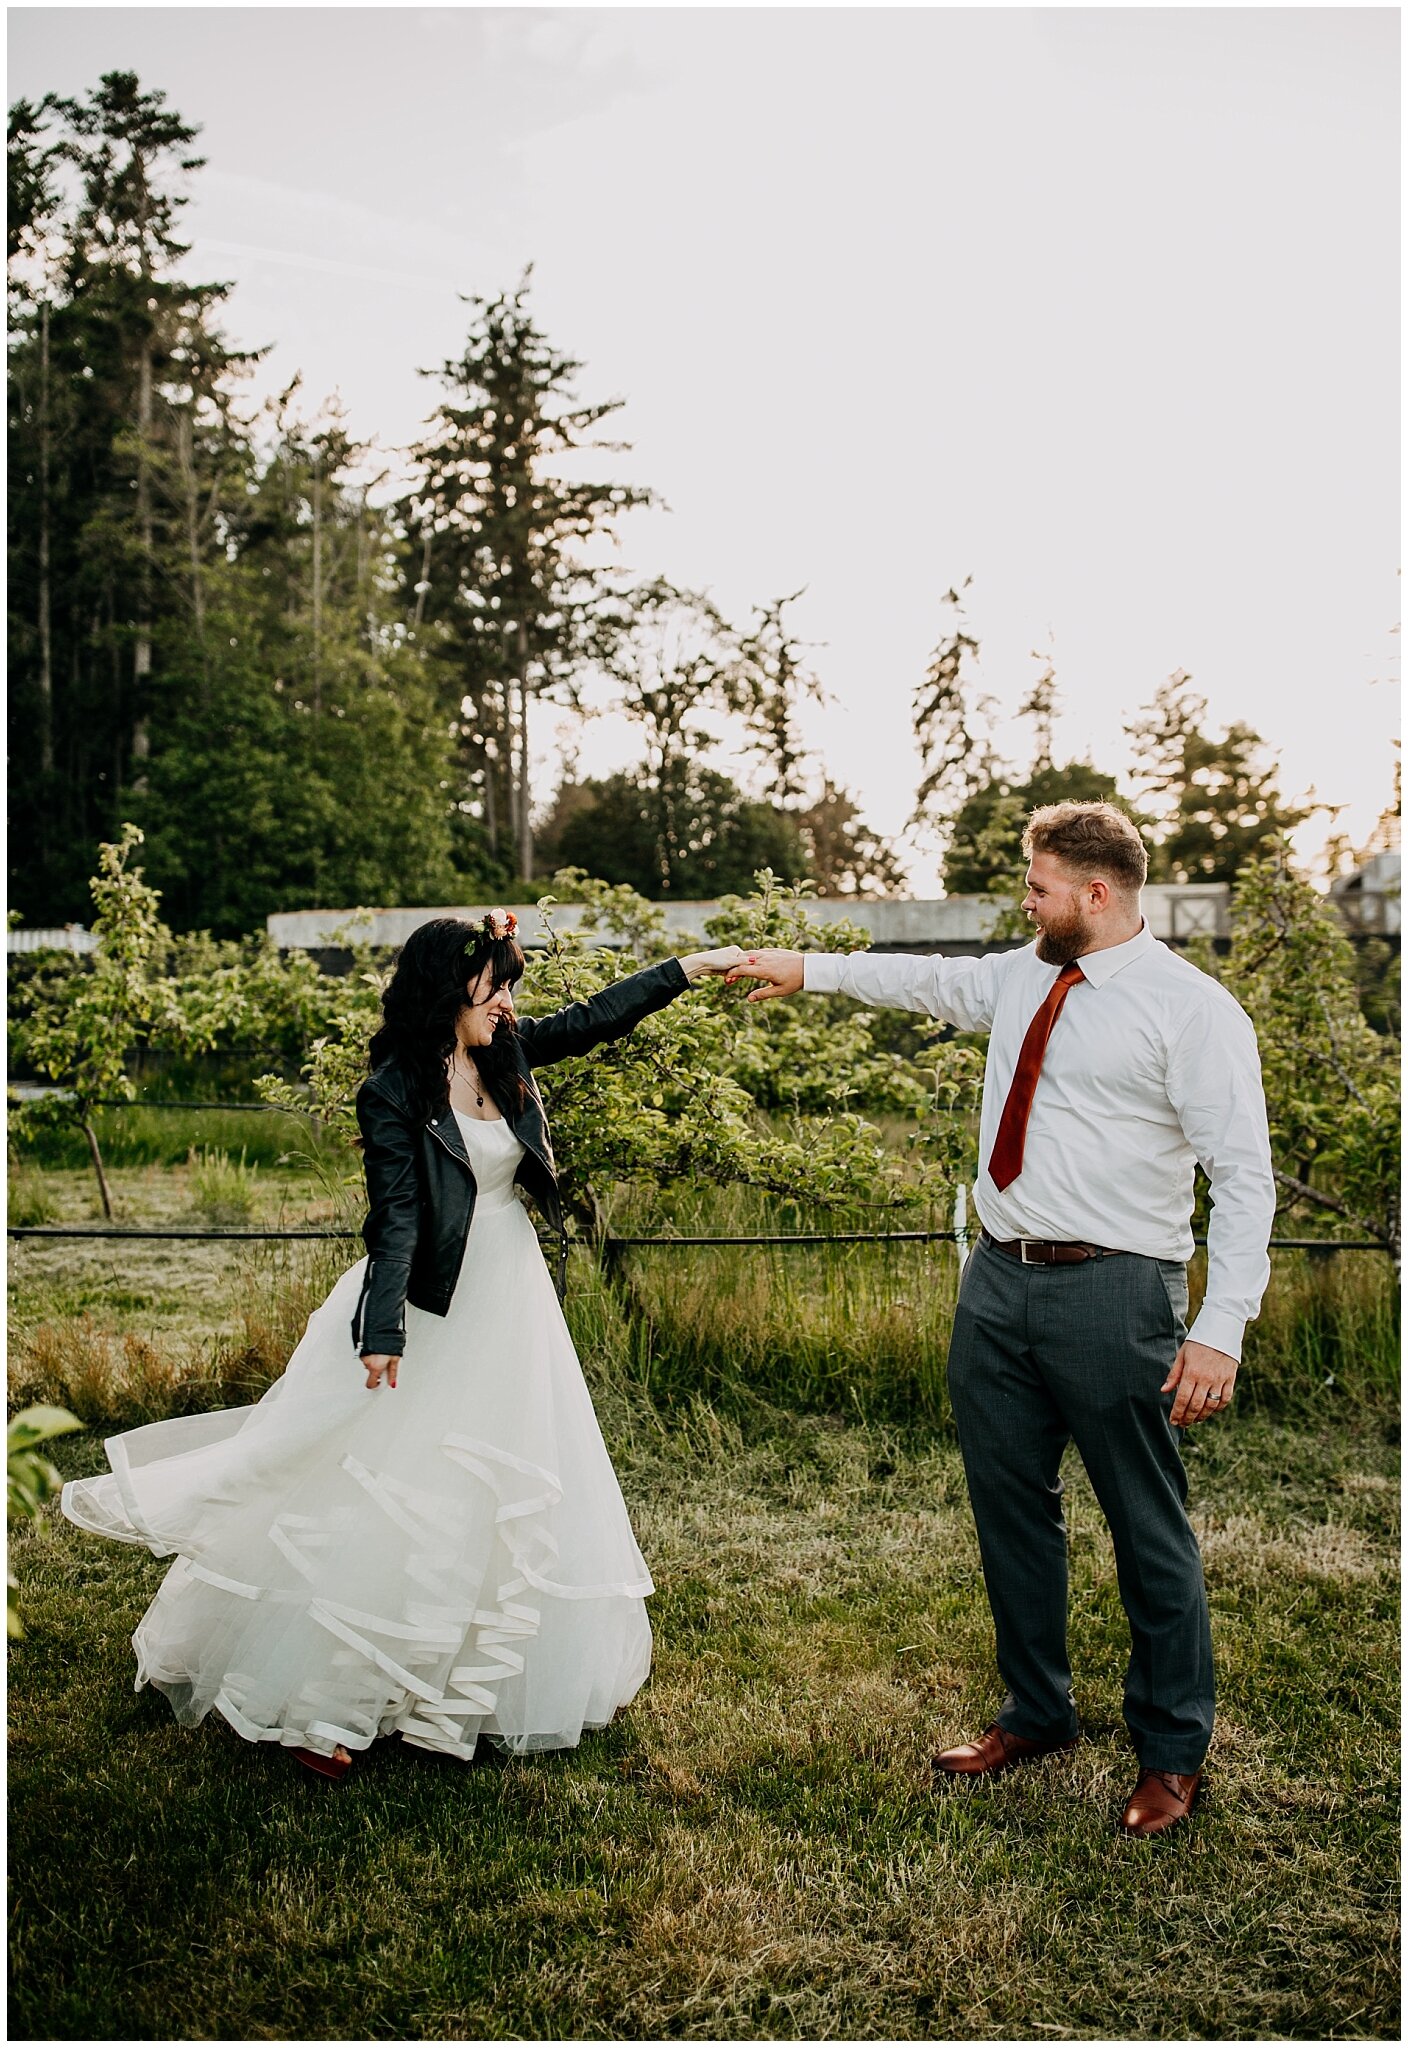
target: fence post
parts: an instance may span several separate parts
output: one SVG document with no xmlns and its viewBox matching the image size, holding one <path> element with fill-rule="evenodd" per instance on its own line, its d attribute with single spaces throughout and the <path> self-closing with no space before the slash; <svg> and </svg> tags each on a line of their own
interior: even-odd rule
<svg viewBox="0 0 1408 2048">
<path fill-rule="evenodd" d="M 953 1222 L 960 1277 L 966 1262 L 969 1249 L 967 1226 L 967 1184 L 959 1183 L 956 1191 Z"/>
</svg>

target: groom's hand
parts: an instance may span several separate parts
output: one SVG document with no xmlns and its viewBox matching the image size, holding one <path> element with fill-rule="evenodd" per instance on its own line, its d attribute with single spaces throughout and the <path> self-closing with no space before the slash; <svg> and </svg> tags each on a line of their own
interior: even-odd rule
<svg viewBox="0 0 1408 2048">
<path fill-rule="evenodd" d="M 1230 1404 L 1238 1369 L 1237 1361 L 1214 1348 L 1185 1340 L 1160 1391 L 1178 1390 L 1169 1419 L 1174 1427 L 1187 1427 L 1222 1411 Z"/>
<path fill-rule="evenodd" d="M 749 992 L 747 1000 L 753 1003 L 802 991 L 804 955 L 799 951 L 775 948 L 745 951 L 739 962 L 724 978 L 730 984 L 741 976 L 757 980 L 760 985 Z"/>
</svg>

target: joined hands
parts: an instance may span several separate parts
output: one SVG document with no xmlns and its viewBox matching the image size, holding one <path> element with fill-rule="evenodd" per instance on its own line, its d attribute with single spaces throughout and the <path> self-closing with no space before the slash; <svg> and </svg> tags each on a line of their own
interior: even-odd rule
<svg viewBox="0 0 1408 2048">
<path fill-rule="evenodd" d="M 742 949 L 735 944 L 679 957 L 680 964 L 691 984 L 702 978 L 710 976 L 723 976 L 744 957 Z"/>
<path fill-rule="evenodd" d="M 737 948 L 740 957 L 725 977 L 726 984 L 730 984 L 741 975 L 757 980 L 760 985 L 749 992 L 747 998 L 750 1003 L 796 994 L 803 989 L 804 956 L 800 951 L 778 948 L 743 951 Z"/>
</svg>

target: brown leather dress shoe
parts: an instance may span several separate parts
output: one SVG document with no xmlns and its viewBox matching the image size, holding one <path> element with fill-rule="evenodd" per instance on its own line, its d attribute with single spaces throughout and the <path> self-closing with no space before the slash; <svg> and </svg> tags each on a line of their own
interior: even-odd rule
<svg viewBox="0 0 1408 2048">
<path fill-rule="evenodd" d="M 1074 1736 L 1043 1742 L 1022 1738 L 994 1722 L 973 1742 L 942 1751 L 934 1757 L 934 1767 L 950 1775 L 980 1776 L 1009 1768 L 1016 1764 L 1072 1748 L 1079 1738 Z"/>
<path fill-rule="evenodd" d="M 1202 1771 L 1184 1775 L 1143 1768 L 1134 1791 L 1123 1812 L 1121 1826 L 1126 1833 L 1140 1837 L 1150 1837 L 1164 1833 L 1186 1820 L 1192 1809 L 1202 1780 Z"/>
</svg>

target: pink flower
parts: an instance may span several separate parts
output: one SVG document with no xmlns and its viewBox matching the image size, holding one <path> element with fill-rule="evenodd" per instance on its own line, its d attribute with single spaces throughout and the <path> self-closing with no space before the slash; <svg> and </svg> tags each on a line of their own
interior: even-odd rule
<svg viewBox="0 0 1408 2048">
<path fill-rule="evenodd" d="M 497 942 L 515 935 L 517 928 L 517 920 L 516 915 L 501 908 L 495 908 L 488 912 L 484 920 L 484 927 L 488 935 Z"/>
</svg>

